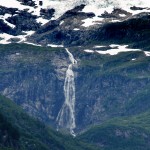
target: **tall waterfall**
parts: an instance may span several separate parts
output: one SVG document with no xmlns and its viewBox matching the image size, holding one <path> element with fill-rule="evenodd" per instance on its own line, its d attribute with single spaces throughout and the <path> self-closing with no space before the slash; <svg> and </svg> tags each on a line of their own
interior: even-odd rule
<svg viewBox="0 0 150 150">
<path fill-rule="evenodd" d="M 71 54 L 67 48 L 66 47 L 66 52 L 68 53 L 70 61 L 72 62 L 70 63 L 66 72 L 66 75 L 64 85 L 64 92 L 65 100 L 63 105 L 60 111 L 59 112 L 58 117 L 57 115 L 58 128 L 63 128 L 61 127 L 65 128 L 70 131 L 71 134 L 75 136 L 74 130 L 76 126 L 75 119 L 75 86 L 74 77 L 74 73 L 72 69 L 72 68 L 76 63 L 77 65 L 77 61 L 74 58 L 72 54 L 72 52 Z"/>
</svg>

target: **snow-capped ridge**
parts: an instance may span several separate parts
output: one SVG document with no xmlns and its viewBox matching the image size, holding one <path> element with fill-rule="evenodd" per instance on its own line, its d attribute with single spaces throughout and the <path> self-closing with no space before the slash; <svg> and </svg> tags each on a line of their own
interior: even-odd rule
<svg viewBox="0 0 150 150">
<path fill-rule="evenodd" d="M 136 14 L 138 14 L 142 12 L 150 12 L 150 9 L 147 8 L 150 7 L 148 0 L 131 0 L 133 1 L 127 0 L 122 1 L 116 0 L 76 0 L 77 1 L 71 0 L 66 1 L 64 0 L 30 0 L 35 5 L 30 5 L 24 1 L 25 2 L 19 2 L 22 0 L 10 0 L 6 1 L 2 0 L 1 2 L 0 0 L 0 6 L 3 7 L 2 9 L 12 8 L 12 10 L 6 11 L 2 13 L 0 10 L 0 19 L 2 23 L 2 26 L 6 26 L 7 30 L 1 31 L 0 37 L 3 39 L 0 42 L 1 43 L 6 43 L 10 42 L 12 38 L 18 39 L 20 43 L 21 42 L 25 41 L 27 36 L 29 36 L 27 33 L 24 37 L 24 32 L 36 31 L 42 26 L 50 21 L 55 20 L 59 20 L 63 14 L 69 10 L 71 10 L 78 6 L 81 6 L 79 10 L 76 10 L 76 12 L 80 13 L 79 16 L 83 15 L 86 15 L 82 19 L 82 17 L 77 17 L 78 21 L 83 21 L 71 28 L 68 28 L 76 32 L 84 31 L 86 30 L 90 27 L 96 26 L 100 27 L 103 23 L 108 22 L 120 22 Z M 59 24 L 59 26 L 63 26 L 62 25 L 66 26 L 66 24 L 64 24 L 63 18 Z M 88 13 L 86 14 L 90 13 L 94 15 L 93 16 L 89 16 L 84 14 Z M 20 22 L 20 18 L 22 18 L 22 21 Z M 40 4 L 40 1 L 42 1 L 42 4 Z M 119 9 L 121 8 L 125 9 L 123 10 Z M 23 25 L 19 25 L 17 24 L 22 24 Z M 49 13 L 49 15 L 46 14 Z M 46 15 L 48 16 L 43 16 Z"/>
</svg>

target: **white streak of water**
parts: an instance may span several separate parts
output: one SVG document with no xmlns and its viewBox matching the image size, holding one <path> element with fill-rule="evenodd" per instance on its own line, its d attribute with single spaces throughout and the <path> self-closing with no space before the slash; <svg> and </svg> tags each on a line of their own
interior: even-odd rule
<svg viewBox="0 0 150 150">
<path fill-rule="evenodd" d="M 68 130 L 69 130 L 70 133 L 74 136 L 75 136 L 74 129 L 76 128 L 75 117 L 75 86 L 74 77 L 74 73 L 72 69 L 72 68 L 76 63 L 77 65 L 77 61 L 74 58 L 71 52 L 66 48 L 66 52 L 68 53 L 70 61 L 71 61 L 71 65 L 70 63 L 66 72 L 66 75 L 64 85 L 64 92 L 65 100 L 63 105 L 60 111 L 59 112 L 58 117 L 57 115 L 58 128 L 64 128 Z"/>
</svg>

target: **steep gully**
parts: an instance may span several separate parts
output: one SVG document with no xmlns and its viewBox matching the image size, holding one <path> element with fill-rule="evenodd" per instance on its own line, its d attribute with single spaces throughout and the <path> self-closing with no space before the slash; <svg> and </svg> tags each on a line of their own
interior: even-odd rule
<svg viewBox="0 0 150 150">
<path fill-rule="evenodd" d="M 66 75 L 64 85 L 64 90 L 65 100 L 63 105 L 62 106 L 62 107 L 59 112 L 56 121 L 57 119 L 58 125 L 57 129 L 62 128 L 62 127 L 67 129 L 73 136 L 75 136 L 74 129 L 76 128 L 75 115 L 75 89 L 74 74 L 73 69 L 72 71 L 73 66 L 77 64 L 77 62 L 74 58 L 74 57 L 70 51 L 66 48 L 66 52 L 68 53 L 71 64 L 70 63 L 66 72 Z"/>
</svg>

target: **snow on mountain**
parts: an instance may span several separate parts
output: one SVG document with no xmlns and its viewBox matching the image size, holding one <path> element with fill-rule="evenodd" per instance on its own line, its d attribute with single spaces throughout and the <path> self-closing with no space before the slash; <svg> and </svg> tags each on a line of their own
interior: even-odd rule
<svg viewBox="0 0 150 150">
<path fill-rule="evenodd" d="M 75 31 L 79 31 L 82 27 L 87 28 L 94 25 L 101 25 L 104 21 L 113 22 L 119 22 L 129 17 L 142 12 L 150 12 L 150 4 L 148 0 L 126 0 L 122 1 L 116 0 L 69 0 L 29 0 L 35 5 L 29 5 L 28 0 L 28 2 L 24 0 L 6 0 L 8 1 L 1 0 L 0 3 L 0 24 L 2 27 L 2 29 L 0 29 L 0 38 L 2 39 L 0 42 L 4 44 L 12 42 L 22 42 L 26 41 L 26 37 L 30 36 L 32 32 L 34 32 L 42 26 L 49 22 L 51 20 L 55 20 L 62 16 L 65 12 L 83 4 L 86 6 L 79 12 L 87 13 L 92 12 L 96 15 L 92 17 L 82 19 L 82 22 L 81 27 L 75 27 L 73 30 Z M 116 18 L 112 18 L 106 20 L 107 16 L 113 16 L 116 15 Z M 122 11 L 118 11 L 117 9 L 118 8 Z M 60 23 L 60 26 L 64 25 Z"/>
<path fill-rule="evenodd" d="M 43 1 L 42 7 L 40 4 L 39 6 L 39 1 L 42 1 L 42 0 L 33 0 L 34 3 L 35 1 L 36 7 L 36 8 L 31 6 L 23 5 L 19 1 L 15 0 L 10 0 L 8 1 L 0 1 L 0 6 L 2 6 L 10 8 L 18 8 L 19 10 L 23 10 L 28 9 L 28 12 L 32 13 L 34 15 L 38 15 L 36 16 L 40 17 L 40 11 L 42 9 L 46 9 L 51 8 L 55 9 L 55 13 L 53 19 L 57 19 L 59 17 L 67 11 L 74 8 L 76 6 L 80 6 L 78 5 L 84 4 L 86 5 L 84 9 L 83 8 L 83 12 L 93 12 L 98 15 L 100 15 L 106 11 L 109 13 L 111 13 L 112 12 L 114 8 L 122 8 L 131 12 L 134 14 L 145 11 L 150 11 L 147 7 L 150 7 L 149 1 L 147 0 L 131 0 L 133 1 L 127 0 L 122 1 L 116 0 L 100 0 L 102 1 L 96 0 L 66 0 L 68 1 L 62 0 L 43 0 Z M 146 8 L 145 9 L 138 11 L 134 11 L 129 8 L 134 6 Z M 41 21 L 42 24 L 46 23 L 46 20 Z M 38 19 L 40 20 L 42 18 Z"/>
<path fill-rule="evenodd" d="M 128 45 L 117 45 L 111 44 L 113 45 L 109 45 L 108 50 L 102 50 L 104 49 L 100 50 L 86 49 L 85 48 L 84 52 L 89 53 L 95 53 L 95 52 L 102 55 L 116 55 L 123 52 L 129 52 L 133 51 L 138 52 L 142 52 L 143 51 L 144 54 L 146 55 L 144 56 L 150 56 L 150 52 L 148 51 L 144 51 L 143 50 L 139 49 L 134 49 L 128 48 Z M 94 46 L 93 48 L 95 49 L 96 48 L 104 48 L 104 46 Z M 135 60 L 135 58 L 131 59 L 134 60 Z"/>
<path fill-rule="evenodd" d="M 83 12 L 93 12 L 98 15 L 99 15 L 105 12 L 106 11 L 110 13 L 112 12 L 114 8 L 119 8 L 127 10 L 132 13 L 135 14 L 140 13 L 138 12 L 148 11 L 150 10 L 147 10 L 147 7 L 150 7 L 150 4 L 148 0 L 126 0 L 122 1 L 118 0 L 84 0 L 50 0 L 44 0 L 43 3 L 43 7 L 48 8 L 54 8 L 56 10 L 55 14 L 55 18 L 57 18 L 59 17 L 68 10 L 72 9 L 76 6 L 78 6 L 82 4 L 84 4 L 86 5 L 84 9 L 83 8 Z M 134 6 L 144 8 L 146 8 L 140 11 L 134 11 L 129 8 Z"/>
</svg>

